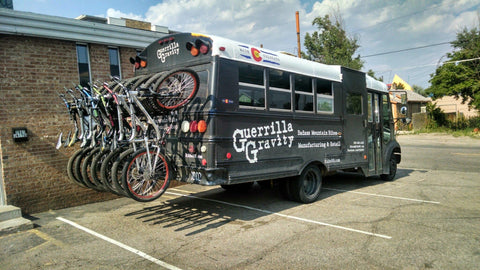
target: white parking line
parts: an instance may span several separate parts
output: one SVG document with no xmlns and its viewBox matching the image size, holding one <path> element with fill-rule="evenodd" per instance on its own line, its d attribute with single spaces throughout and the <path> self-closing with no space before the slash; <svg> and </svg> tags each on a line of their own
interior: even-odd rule
<svg viewBox="0 0 480 270">
<path fill-rule="evenodd" d="M 90 234 L 108 242 L 124 249 L 138 255 L 139 256 L 165 268 L 173 270 L 181 270 L 181 269 L 177 267 L 157 259 L 143 252 L 133 248 L 115 240 L 105 236 L 87 228 L 80 225 L 74 222 L 61 217 L 57 217 L 56 219 L 68 224 L 74 227 Z"/>
<path fill-rule="evenodd" d="M 369 193 L 361 192 L 347 190 L 328 188 L 323 188 L 321 189 L 328 190 L 337 191 L 342 192 L 359 194 L 364 195 L 381 197 L 393 199 L 405 200 L 410 201 L 435 204 L 440 204 L 440 202 L 433 201 L 423 200 L 408 198 L 400 197 L 385 195 Z"/>
<path fill-rule="evenodd" d="M 321 225 L 338 229 L 349 231 L 363 234 L 382 238 L 387 239 L 393 238 L 390 236 L 364 231 L 346 227 L 336 225 L 322 222 L 289 215 L 279 213 L 257 208 L 252 207 L 244 205 L 227 202 L 218 200 L 199 197 L 195 196 L 167 191 L 164 193 L 185 197 L 201 200 L 224 204 L 227 205 L 264 213 L 278 216 L 289 219 L 291 219 L 314 224 Z M 181 190 L 175 189 L 169 189 L 177 191 L 186 192 Z"/>
</svg>

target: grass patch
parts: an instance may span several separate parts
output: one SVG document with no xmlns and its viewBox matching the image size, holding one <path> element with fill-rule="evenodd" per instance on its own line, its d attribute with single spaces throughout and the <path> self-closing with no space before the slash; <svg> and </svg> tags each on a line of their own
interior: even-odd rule
<svg viewBox="0 0 480 270">
<path fill-rule="evenodd" d="M 424 129 L 416 130 L 415 129 L 414 134 L 428 133 L 438 133 L 447 134 L 451 135 L 455 137 L 460 137 L 465 136 L 477 139 L 480 139 L 480 132 L 476 129 L 472 128 L 458 129 L 452 129 L 443 126 L 443 127 L 426 128 Z"/>
</svg>

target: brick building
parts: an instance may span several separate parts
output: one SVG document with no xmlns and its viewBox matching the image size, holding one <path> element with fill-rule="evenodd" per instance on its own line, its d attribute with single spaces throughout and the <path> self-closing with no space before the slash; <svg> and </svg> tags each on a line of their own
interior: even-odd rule
<svg viewBox="0 0 480 270">
<path fill-rule="evenodd" d="M 129 20 L 111 18 L 107 19 L 85 16 L 74 19 L 43 15 L 0 8 L 0 196 L 0 206 L 8 204 L 20 207 L 24 212 L 29 213 L 61 208 L 114 198 L 112 194 L 96 192 L 79 187 L 69 182 L 66 172 L 67 161 L 78 146 L 56 150 L 55 145 L 58 134 L 62 131 L 67 132 L 72 126 L 67 111 L 58 95 L 63 89 L 81 81 L 108 80 L 110 74 L 119 75 L 124 78 L 133 76 L 133 70 L 129 58 L 155 40 L 170 32 L 164 27 L 152 26 L 148 23 Z M 13 137 L 13 128 L 27 128 L 28 142 L 14 142 Z"/>
</svg>

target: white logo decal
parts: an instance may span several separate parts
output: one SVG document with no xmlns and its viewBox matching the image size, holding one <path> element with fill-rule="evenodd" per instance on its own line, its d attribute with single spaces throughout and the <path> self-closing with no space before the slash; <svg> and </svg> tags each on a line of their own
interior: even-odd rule
<svg viewBox="0 0 480 270">
<path fill-rule="evenodd" d="M 268 125 L 253 127 L 252 128 L 236 129 L 233 133 L 233 146 L 236 152 L 240 153 L 245 152 L 246 159 L 251 163 L 255 163 L 258 162 L 257 154 L 260 151 L 272 148 L 284 146 L 291 148 L 293 143 L 294 135 L 286 134 L 294 131 L 291 123 L 288 123 L 284 120 L 272 122 Z M 263 138 L 267 136 L 270 138 Z"/>
<path fill-rule="evenodd" d="M 174 55 L 179 55 L 179 45 L 177 42 L 173 42 L 167 46 L 159 49 L 157 51 L 157 55 L 158 59 L 160 59 L 162 63 L 165 63 L 167 57 Z"/>
</svg>

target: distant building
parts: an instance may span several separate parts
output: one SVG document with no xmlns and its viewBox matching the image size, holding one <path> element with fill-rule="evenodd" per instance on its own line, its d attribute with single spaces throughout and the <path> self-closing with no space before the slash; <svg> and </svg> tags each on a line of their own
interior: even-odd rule
<svg viewBox="0 0 480 270">
<path fill-rule="evenodd" d="M 395 89 L 393 90 L 400 89 L 401 89 L 413 91 L 413 88 L 405 81 L 396 74 L 395 75 L 393 79 L 392 84 L 389 84 L 389 89 Z"/>
<path fill-rule="evenodd" d="M 393 116 L 395 120 L 395 128 L 398 129 L 405 127 L 405 125 L 401 124 L 398 120 L 403 118 L 412 119 L 414 113 L 422 113 L 426 112 L 426 105 L 431 102 L 431 98 L 423 96 L 413 91 L 413 88 L 405 81 L 397 75 L 395 75 L 392 83 L 387 85 L 390 92 L 390 97 L 392 105 Z M 406 115 L 401 114 L 401 108 L 405 106 L 407 109 Z M 410 128 L 408 124 L 406 128 Z"/>
<path fill-rule="evenodd" d="M 433 101 L 436 105 L 438 107 L 446 114 L 448 118 L 452 120 L 456 119 L 460 117 L 469 118 L 479 116 L 479 112 L 475 109 L 468 106 L 468 100 L 464 103 L 462 103 L 462 98 L 457 97 L 453 96 L 446 96 L 441 98 L 440 98 Z"/>
<path fill-rule="evenodd" d="M 142 22 L 126 19 L 85 16 L 74 19 L 18 11 L 0 7 L 0 173 L 0 206 L 10 204 L 21 208 L 24 212 L 29 213 L 61 208 L 113 198 L 110 194 L 96 192 L 79 187 L 69 182 L 66 172 L 67 161 L 78 146 L 56 150 L 55 146 L 58 134 L 62 131 L 66 134 L 72 127 L 68 113 L 58 94 L 64 91 L 64 87 L 70 87 L 74 84 L 109 80 L 111 74 L 125 78 L 132 77 L 134 73 L 129 59 L 152 42 L 170 33 L 167 27 L 155 26 L 147 22 Z M 17 142 L 13 140 L 14 130 L 20 130 L 27 136 L 27 141 Z"/>
<path fill-rule="evenodd" d="M 416 113 L 426 112 L 426 105 L 431 102 L 431 98 L 425 97 L 413 91 L 407 90 L 389 90 L 391 99 L 393 116 L 395 120 L 406 117 L 407 118 L 412 119 L 413 114 Z M 407 111 L 406 115 L 401 115 L 401 109 L 404 105 L 407 107 Z M 406 102 L 405 104 L 402 102 Z"/>
</svg>

